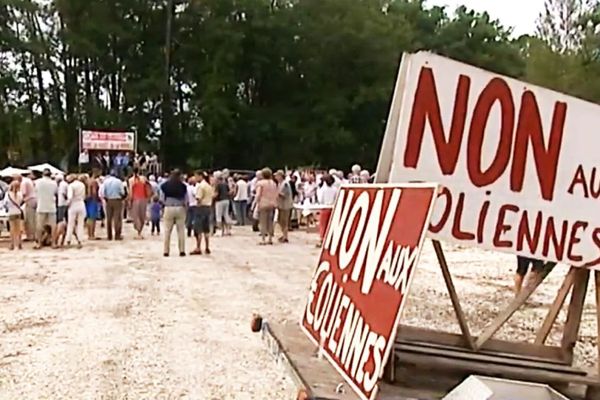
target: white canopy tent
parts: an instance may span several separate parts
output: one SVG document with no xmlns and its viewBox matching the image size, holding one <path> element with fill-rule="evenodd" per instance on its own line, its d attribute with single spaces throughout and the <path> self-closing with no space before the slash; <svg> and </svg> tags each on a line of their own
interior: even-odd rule
<svg viewBox="0 0 600 400">
<path fill-rule="evenodd" d="M 50 170 L 51 174 L 54 175 L 60 174 L 64 175 L 64 172 L 61 170 L 48 163 L 44 163 L 42 164 L 30 166 L 28 168 L 29 170 L 38 172 L 42 172 L 46 169 Z"/>
<path fill-rule="evenodd" d="M 28 174 L 31 172 L 27 169 L 23 169 L 10 166 L 0 170 L 0 177 L 6 178 L 9 177 L 13 177 L 17 175 L 23 175 Z"/>
</svg>

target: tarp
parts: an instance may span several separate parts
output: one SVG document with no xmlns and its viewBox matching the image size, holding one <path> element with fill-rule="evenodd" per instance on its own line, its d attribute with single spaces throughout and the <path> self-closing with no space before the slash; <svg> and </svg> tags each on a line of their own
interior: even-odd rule
<svg viewBox="0 0 600 400">
<path fill-rule="evenodd" d="M 22 175 L 31 173 L 30 172 L 30 170 L 18 168 L 10 166 L 1 170 L 0 171 L 0 177 L 13 177 L 17 175 Z"/>
<path fill-rule="evenodd" d="M 64 172 L 61 170 L 48 163 L 38 164 L 40 165 L 29 166 L 28 169 L 30 170 L 38 172 L 42 172 L 46 169 L 49 169 L 52 175 L 63 174 L 64 176 Z"/>
</svg>

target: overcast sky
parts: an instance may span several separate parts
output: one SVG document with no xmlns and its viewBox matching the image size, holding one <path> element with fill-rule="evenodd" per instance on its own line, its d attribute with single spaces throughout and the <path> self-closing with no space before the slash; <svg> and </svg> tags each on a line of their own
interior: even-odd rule
<svg viewBox="0 0 600 400">
<path fill-rule="evenodd" d="M 544 0 L 427 0 L 428 5 L 437 5 L 441 6 L 446 5 L 452 10 L 456 9 L 459 5 L 464 5 L 468 8 L 478 11 L 486 11 L 495 19 L 499 19 L 504 26 L 509 26 L 514 27 L 514 35 L 517 36 L 524 34 L 530 34 L 534 33 L 537 18 L 544 6 Z"/>
</svg>

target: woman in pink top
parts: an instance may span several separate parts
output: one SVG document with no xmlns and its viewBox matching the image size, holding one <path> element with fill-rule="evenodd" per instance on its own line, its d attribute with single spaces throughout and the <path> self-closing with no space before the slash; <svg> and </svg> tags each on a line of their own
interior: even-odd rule
<svg viewBox="0 0 600 400">
<path fill-rule="evenodd" d="M 259 219 L 259 225 L 261 236 L 260 246 L 267 244 L 264 239 L 268 236 L 268 245 L 273 245 L 274 227 L 274 212 L 277 206 L 277 201 L 279 192 L 277 185 L 274 181 L 272 171 L 268 168 L 264 168 L 262 171 L 262 179 L 257 182 L 256 187 L 256 198 L 255 200 L 258 211 Z"/>
</svg>

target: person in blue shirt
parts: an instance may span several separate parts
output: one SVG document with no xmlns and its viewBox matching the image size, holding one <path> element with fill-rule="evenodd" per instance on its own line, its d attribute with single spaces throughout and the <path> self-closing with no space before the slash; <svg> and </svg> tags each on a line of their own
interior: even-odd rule
<svg viewBox="0 0 600 400">
<path fill-rule="evenodd" d="M 150 214 L 151 226 L 152 226 L 151 230 L 151 234 L 154 235 L 155 231 L 160 236 L 160 221 L 162 213 L 163 207 L 158 196 L 156 194 L 150 207 Z"/>
<path fill-rule="evenodd" d="M 113 162 L 113 169 L 116 171 L 117 175 L 117 176 L 121 176 L 122 172 L 123 157 L 122 153 L 119 153 L 114 157 Z"/>
<path fill-rule="evenodd" d="M 114 240 L 122 240 L 123 203 L 125 197 L 125 191 L 123 182 L 117 177 L 117 171 L 112 170 L 110 175 L 104 180 L 101 196 L 106 202 L 107 235 L 109 240 L 113 240 L 113 226 L 114 228 Z"/>
<path fill-rule="evenodd" d="M 130 162 L 130 157 L 128 153 L 124 153 L 124 154 L 121 160 L 121 173 L 127 175 Z"/>
<path fill-rule="evenodd" d="M 183 181 L 182 175 L 180 171 L 176 169 L 171 173 L 171 177 L 160 186 L 163 194 L 165 210 L 164 211 L 165 228 L 164 243 L 164 256 L 168 258 L 170 250 L 170 241 L 173 228 L 176 227 L 177 231 L 179 252 L 182 257 L 186 256 L 185 249 L 185 224 L 187 201 L 188 194 L 187 187 Z"/>
</svg>

